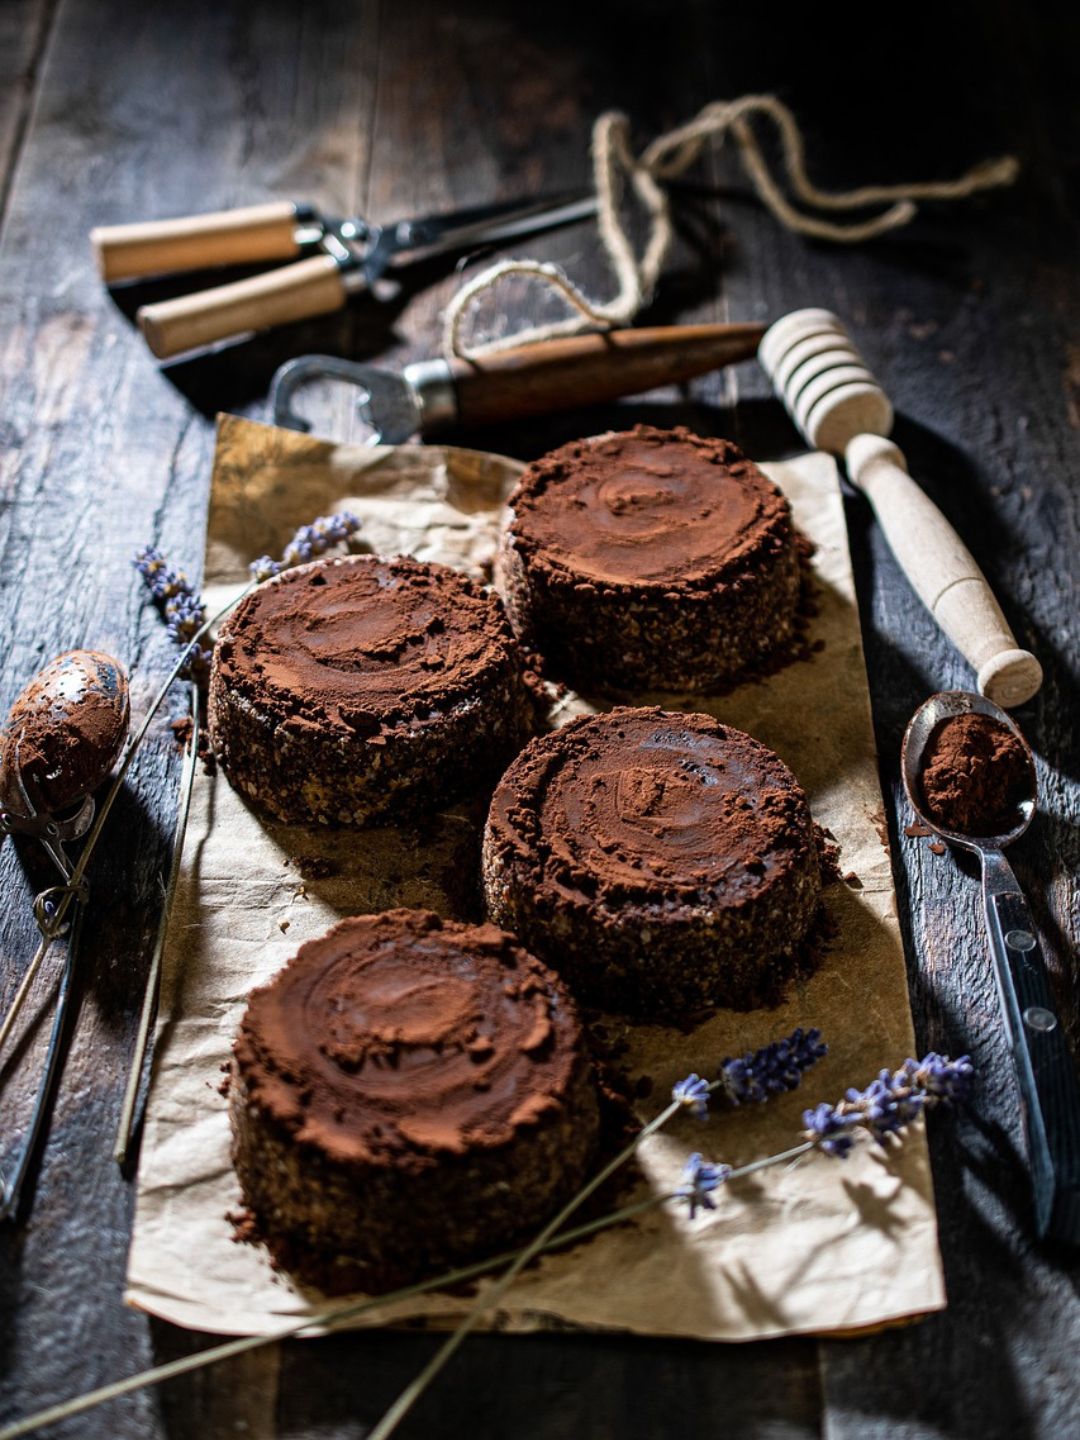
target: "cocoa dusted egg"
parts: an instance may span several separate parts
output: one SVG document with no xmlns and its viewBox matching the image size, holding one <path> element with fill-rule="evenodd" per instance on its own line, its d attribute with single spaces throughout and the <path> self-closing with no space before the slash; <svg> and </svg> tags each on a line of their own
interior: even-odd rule
<svg viewBox="0 0 1080 1440">
<path fill-rule="evenodd" d="M 107 654 L 91 650 L 72 650 L 55 657 L 26 685 L 13 704 L 0 735 L 0 807 L 15 815 L 27 817 L 27 797 L 36 813 L 60 813 L 100 786 L 114 767 L 127 738 L 130 714 L 128 678 L 122 664 Z"/>
</svg>

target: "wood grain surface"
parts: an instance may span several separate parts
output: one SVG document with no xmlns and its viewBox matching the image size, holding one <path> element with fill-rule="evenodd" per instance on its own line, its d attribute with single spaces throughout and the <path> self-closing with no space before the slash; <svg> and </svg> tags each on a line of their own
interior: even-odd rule
<svg viewBox="0 0 1080 1440">
<path fill-rule="evenodd" d="M 993 584 L 1019 642 L 1040 656 L 1047 682 L 1018 718 L 1038 752 L 1043 811 L 1013 854 L 1077 1040 L 1077 607 L 1080 296 L 1077 285 L 1080 23 L 1067 7 L 939 4 L 925 26 L 913 13 L 860 11 L 858 64 L 820 11 L 791 24 L 772 6 L 551 3 L 198 0 L 167 8 L 132 0 L 15 0 L 0 9 L 0 705 L 54 652 L 79 644 L 109 649 L 129 664 L 136 710 L 166 672 L 170 647 L 128 564 L 132 549 L 151 540 L 194 575 L 201 552 L 215 410 L 261 416 L 275 364 L 310 349 L 400 362 L 431 354 L 453 279 L 432 268 L 389 304 L 367 300 L 205 358 L 157 369 L 130 320 L 137 305 L 194 288 L 191 276 L 105 292 L 85 236 L 91 227 L 285 198 L 386 217 L 583 182 L 591 117 L 612 104 L 629 111 L 641 142 L 711 99 L 775 88 L 803 121 L 814 178 L 831 185 L 954 175 L 982 156 L 1015 149 L 1026 167 L 1016 190 L 950 209 L 929 206 L 910 229 L 855 251 L 808 243 L 784 233 L 757 206 L 728 152 L 707 161 L 699 178 L 720 199 L 687 208 L 684 237 L 646 322 L 768 320 L 800 305 L 836 309 L 898 408 L 897 443 Z M 683 1437 L 693 1434 L 875 1440 L 1071 1435 L 1080 1414 L 1080 1264 L 1034 1245 L 1015 1088 L 1001 1039 L 973 870 L 906 837 L 896 762 L 904 722 L 929 690 L 970 684 L 970 675 L 903 581 L 861 496 L 847 501 L 917 1026 L 922 1046 L 973 1053 L 980 1077 L 974 1110 L 931 1131 L 950 1309 L 926 1323 L 861 1341 L 792 1341 L 738 1348 L 571 1335 L 472 1339 L 401 1433 L 429 1437 Z M 81 1008 L 27 1223 L 0 1233 L 0 1418 L 6 1419 L 207 1343 L 124 1310 L 120 1302 L 133 1190 L 110 1156 L 173 815 L 177 761 L 163 720 L 134 773 L 93 878 Z M 360 1437 L 433 1348 L 428 1337 L 382 1334 L 285 1345 L 111 1405 L 55 1432 L 90 1437 Z M 763 375 L 749 365 L 643 401 L 464 435 L 470 444 L 528 457 L 566 438 L 636 419 L 685 421 L 765 455 L 797 444 Z M 31 949 L 28 856 L 0 847 L 0 981 L 9 994 Z M 561 261 L 599 294 L 612 285 L 586 226 L 531 242 L 527 253 Z M 319 430 L 344 437 L 355 430 L 349 393 L 329 390 L 304 401 Z"/>
</svg>

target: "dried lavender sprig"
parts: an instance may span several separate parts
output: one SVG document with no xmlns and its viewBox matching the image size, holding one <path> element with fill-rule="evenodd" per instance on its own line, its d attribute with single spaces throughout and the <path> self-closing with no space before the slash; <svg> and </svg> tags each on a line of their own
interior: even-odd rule
<svg viewBox="0 0 1080 1440">
<path fill-rule="evenodd" d="M 599 1183 L 598 1176 L 551 1221 L 498 1279 L 470 1308 L 458 1327 L 399 1396 L 369 1434 L 368 1440 L 386 1440 L 474 1327 L 483 1311 L 496 1303 L 525 1264 L 555 1237 L 568 1216 Z M 809 1135 L 800 1145 L 735 1170 L 705 1161 L 700 1154 L 693 1155 L 685 1168 L 683 1185 L 670 1197 L 685 1202 L 694 1217 L 698 1208 L 715 1209 L 714 1192 L 731 1178 L 795 1159 L 819 1147 L 817 1138 Z M 964 1066 L 970 1076 L 970 1060 L 954 1062 L 930 1055 L 922 1063 L 908 1062 L 897 1075 L 904 1075 L 907 1088 L 917 1088 L 941 1103 L 965 1093 Z M 638 1138 L 655 1131 L 683 1107 L 696 1108 L 701 1102 L 697 1076 L 691 1076 L 674 1088 L 672 1103 L 645 1127 Z M 622 1161 L 620 1156 L 602 1172 L 605 1178 Z M 719 1080 L 709 1088 L 719 1088 Z"/>
<path fill-rule="evenodd" d="M 692 1110 L 696 1117 L 700 1119 L 706 1118 L 708 1111 L 708 1097 L 713 1087 L 705 1079 L 692 1072 L 684 1079 L 676 1083 L 672 1089 L 672 1100 Z"/>
<path fill-rule="evenodd" d="M 447 1289 L 497 1269 L 526 1252 L 501 1254 L 384 1295 L 341 1305 L 291 1323 L 270 1334 L 238 1337 L 96 1389 L 0 1428 L 0 1440 L 17 1440 L 37 1429 L 84 1412 L 105 1402 L 316 1328 L 326 1329 L 360 1316 L 371 1309 L 440 1289 Z M 698 1160 L 693 1173 L 677 1190 L 654 1195 L 552 1236 L 539 1248 L 544 1253 L 564 1247 L 672 1201 L 689 1203 L 688 1187 L 694 1186 L 710 1197 L 721 1184 L 791 1161 L 822 1147 L 812 1138 L 779 1153 L 730 1169 Z M 962 1098 L 970 1082 L 971 1066 L 966 1056 L 955 1062 L 931 1053 L 920 1064 L 921 1083 L 942 1102 Z M 680 1110 L 680 1103 L 674 1100 L 661 1114 L 668 1119 Z M 650 1127 L 655 1130 L 663 1120 L 659 1115 Z M 715 1208 L 702 1200 L 697 1200 L 705 1208 Z M 535 1242 L 526 1251 L 537 1253 Z"/>
<path fill-rule="evenodd" d="M 160 550 L 148 545 L 134 556 L 132 563 L 143 577 L 153 597 L 161 604 L 167 623 L 168 634 L 175 644 L 182 648 L 187 648 L 205 623 L 206 611 L 201 598 L 182 571 L 173 570 Z M 211 658 L 211 649 L 196 645 L 191 652 L 183 674 L 194 675 L 205 669 Z"/>
<path fill-rule="evenodd" d="M 326 552 L 332 544 L 344 542 L 360 528 L 361 521 L 351 512 L 344 511 L 327 516 L 320 517 L 308 525 L 301 526 L 283 551 L 281 561 L 276 561 L 267 555 L 258 558 L 249 567 L 252 577 L 260 582 L 270 578 L 293 566 L 306 562 Z"/>
<path fill-rule="evenodd" d="M 771 1097 L 797 1089 L 804 1073 L 828 1053 L 828 1047 L 822 1042 L 820 1030 L 813 1028 L 804 1031 L 800 1026 L 787 1037 L 739 1057 L 724 1059 L 719 1068 L 720 1089 L 731 1104 L 761 1103 Z"/>
<path fill-rule="evenodd" d="M 969 1097 L 973 1079 L 973 1065 L 968 1055 L 954 1060 L 931 1051 L 922 1060 L 908 1059 L 895 1071 L 884 1070 L 863 1090 L 850 1089 L 837 1105 L 821 1104 L 803 1114 L 804 1134 L 818 1148 L 838 1158 L 846 1158 L 859 1134 L 863 1133 L 883 1146 L 889 1138 L 900 1134 L 925 1111 L 940 1105 L 959 1102 Z"/>
<path fill-rule="evenodd" d="M 824 1103 L 803 1112 L 804 1142 L 790 1150 L 735 1170 L 705 1161 L 699 1153 L 691 1156 L 684 1170 L 684 1183 L 676 1193 L 687 1205 L 692 1219 L 698 1208 L 716 1209 L 713 1193 L 727 1180 L 817 1150 L 836 1159 L 847 1158 L 861 1133 L 885 1146 L 890 1136 L 899 1137 L 926 1110 L 967 1100 L 974 1079 L 971 1059 L 965 1055 L 954 1060 L 931 1051 L 920 1061 L 908 1058 L 897 1071 L 882 1070 L 865 1090 L 849 1089 L 844 1099 L 834 1105 Z"/>
<path fill-rule="evenodd" d="M 713 1193 L 731 1177 L 731 1166 L 714 1164 L 706 1161 L 700 1153 L 695 1152 L 689 1158 L 684 1167 L 682 1184 L 677 1193 L 679 1197 L 685 1199 L 688 1205 L 690 1218 L 694 1219 L 698 1206 L 711 1210 L 717 1209 Z"/>
<path fill-rule="evenodd" d="M 693 1073 L 673 1086 L 671 1099 L 692 1110 L 699 1119 L 707 1116 L 709 1095 L 718 1091 L 733 1105 L 763 1102 L 776 1095 L 797 1089 L 804 1073 L 828 1053 L 828 1048 L 821 1039 L 821 1032 L 815 1028 L 804 1031 L 800 1026 L 788 1036 L 739 1057 L 725 1059 L 720 1065 L 717 1079 L 711 1083 Z"/>
</svg>

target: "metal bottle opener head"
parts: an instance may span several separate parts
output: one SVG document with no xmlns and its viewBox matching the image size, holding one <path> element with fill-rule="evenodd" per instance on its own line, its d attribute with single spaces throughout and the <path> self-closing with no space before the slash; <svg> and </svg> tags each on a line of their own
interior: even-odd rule
<svg viewBox="0 0 1080 1440">
<path fill-rule="evenodd" d="M 457 396 L 450 367 L 440 359 L 417 362 L 397 372 L 381 367 L 323 355 L 307 355 L 288 362 L 276 371 L 270 390 L 270 401 L 275 425 L 307 433 L 311 423 L 294 409 L 294 396 L 301 387 L 317 379 L 334 379 L 354 385 L 360 392 L 356 401 L 360 419 L 373 432 L 368 443 L 394 445 L 454 423 L 457 417 Z"/>
</svg>

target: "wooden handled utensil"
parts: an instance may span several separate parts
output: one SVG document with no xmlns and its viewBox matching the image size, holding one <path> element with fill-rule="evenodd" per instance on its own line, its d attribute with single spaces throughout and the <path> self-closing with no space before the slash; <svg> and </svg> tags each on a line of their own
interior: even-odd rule
<svg viewBox="0 0 1080 1440">
<path fill-rule="evenodd" d="M 789 314 L 773 324 L 762 341 L 758 355 L 781 400 L 810 446 L 844 457 L 850 480 L 868 496 L 893 552 L 912 585 L 947 636 L 977 672 L 978 691 L 1004 707 L 1015 707 L 1030 699 L 1042 684 L 1042 669 L 1036 657 L 1019 646 L 978 564 L 940 511 L 909 476 L 903 454 L 888 438 L 893 422 L 892 405 L 853 344 L 840 319 L 825 309 L 805 309 Z"/>
<path fill-rule="evenodd" d="M 332 378 L 354 384 L 361 390 L 360 413 L 378 443 L 395 444 L 456 424 L 482 425 L 605 402 L 660 386 L 681 383 L 726 365 L 753 358 L 765 329 L 760 324 L 746 323 L 644 328 L 568 337 L 495 352 L 472 361 L 427 360 L 407 366 L 401 372 L 327 356 L 305 356 L 286 363 L 275 375 L 270 394 L 276 424 L 305 432 L 310 427 L 293 405 L 296 390 L 313 379 Z"/>
<path fill-rule="evenodd" d="M 110 285 L 153 276 L 211 267 L 280 260 L 294 261 L 264 273 L 138 308 L 136 319 L 151 350 L 161 360 L 234 337 L 342 309 L 351 294 L 371 290 L 387 273 L 428 258 L 492 246 L 593 216 L 597 202 L 593 193 L 569 193 L 503 202 L 376 225 L 360 217 L 333 220 L 308 205 L 278 202 L 192 217 L 95 228 L 89 235 L 102 278 Z"/>
</svg>

